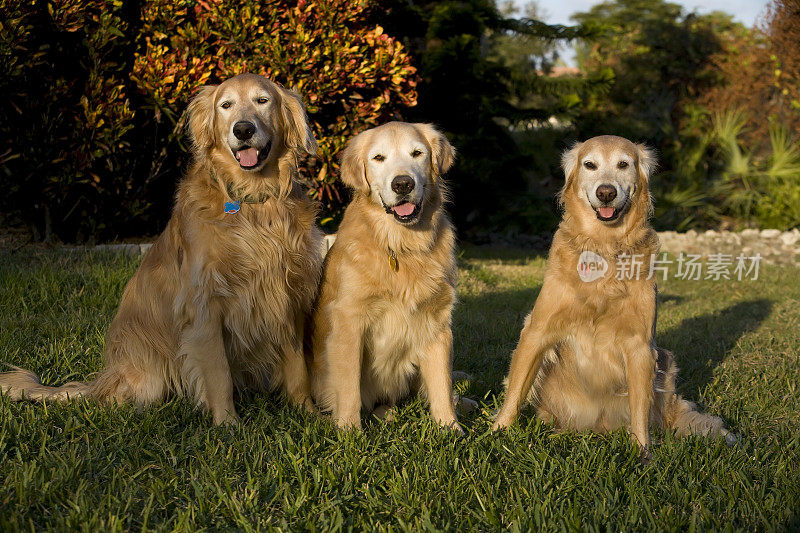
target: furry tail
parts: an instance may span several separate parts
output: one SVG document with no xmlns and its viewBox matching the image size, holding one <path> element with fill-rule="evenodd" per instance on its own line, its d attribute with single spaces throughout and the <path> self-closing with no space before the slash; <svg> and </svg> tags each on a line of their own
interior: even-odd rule
<svg viewBox="0 0 800 533">
<path fill-rule="evenodd" d="M 67 401 L 85 396 L 91 396 L 92 384 L 81 382 L 69 382 L 59 387 L 42 386 L 36 373 L 17 367 L 13 367 L 12 371 L 0 374 L 0 392 L 16 401 L 25 400 L 42 401 L 46 400 Z"/>
<path fill-rule="evenodd" d="M 674 404 L 667 414 L 667 427 L 673 428 L 678 436 L 685 436 L 691 434 L 696 434 L 711 437 L 723 437 L 728 445 L 733 445 L 739 442 L 737 436 L 724 427 L 724 421 L 719 417 L 699 411 L 694 403 L 675 395 Z"/>
<path fill-rule="evenodd" d="M 657 366 L 656 389 L 660 401 L 655 402 L 656 410 L 661 422 L 664 427 L 675 430 L 676 434 L 681 437 L 694 434 L 710 437 L 723 437 L 728 445 L 735 445 L 738 441 L 737 436 L 724 427 L 724 423 L 721 418 L 710 414 L 701 412 L 694 403 L 686 400 L 676 393 L 675 382 L 678 370 L 673 354 L 667 350 L 657 347 Z"/>
</svg>

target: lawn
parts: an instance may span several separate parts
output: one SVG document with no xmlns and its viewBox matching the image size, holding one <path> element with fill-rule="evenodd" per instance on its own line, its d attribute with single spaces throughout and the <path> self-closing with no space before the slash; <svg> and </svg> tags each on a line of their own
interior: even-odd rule
<svg viewBox="0 0 800 533">
<path fill-rule="evenodd" d="M 83 401 L 67 405 L 15 403 L 0 398 L 0 530 L 254 530 L 265 529 L 466 530 L 795 529 L 800 528 L 800 269 L 763 267 L 758 281 L 668 281 L 661 284 L 657 342 L 675 352 L 682 370 L 679 388 L 684 395 L 722 417 L 743 439 L 737 448 L 699 438 L 680 440 L 656 431 L 652 462 L 643 466 L 627 435 L 560 434 L 532 418 L 529 408 L 514 429 L 502 434 L 491 434 L 489 416 L 501 398 L 501 383 L 524 318 L 535 300 L 545 267 L 543 257 L 519 251 L 470 249 L 460 259 L 459 304 L 455 313 L 455 367 L 474 376 L 459 389 L 482 404 L 483 410 L 462 418 L 468 433 L 464 438 L 437 429 L 428 419 L 422 401 L 408 402 L 393 423 L 369 423 L 363 433 L 339 433 L 330 423 L 288 407 L 278 396 L 247 394 L 236 401 L 244 423 L 235 428 L 218 428 L 182 398 L 138 413 L 132 405 L 102 406 Z M 121 255 L 51 252 L 0 252 L 0 360 L 38 371 L 46 384 L 86 378 L 99 369 L 104 334 L 125 284 L 139 260 Z"/>
</svg>

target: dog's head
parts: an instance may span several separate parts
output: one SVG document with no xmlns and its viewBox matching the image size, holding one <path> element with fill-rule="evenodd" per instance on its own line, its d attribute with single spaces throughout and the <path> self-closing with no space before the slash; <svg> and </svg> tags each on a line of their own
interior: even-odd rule
<svg viewBox="0 0 800 533">
<path fill-rule="evenodd" d="M 455 157 L 455 150 L 443 134 L 428 124 L 414 124 L 398 122 L 391 122 L 359 134 L 348 143 L 342 155 L 341 174 L 343 182 L 353 188 L 356 194 L 361 194 L 380 204 L 389 216 L 402 225 L 411 226 L 419 222 L 428 202 L 441 202 L 440 178 L 451 166 Z"/>
<path fill-rule="evenodd" d="M 248 172 L 257 172 L 263 169 L 269 161 L 278 159 L 287 152 L 316 154 L 317 144 L 308 122 L 304 107 L 297 94 L 281 87 L 262 76 L 251 74 L 240 74 L 216 86 L 206 86 L 200 89 L 189 105 L 189 132 L 197 155 L 207 155 L 236 163 L 241 170 Z"/>
<path fill-rule="evenodd" d="M 651 150 L 640 144 L 635 144 L 625 138 L 607 135 L 592 138 L 582 143 L 578 143 L 562 155 L 562 165 L 567 179 L 560 195 L 560 200 L 570 211 L 577 210 L 588 217 L 594 217 L 605 225 L 613 226 L 621 223 L 634 207 L 644 208 L 642 215 L 645 218 L 651 209 L 651 201 L 648 188 L 649 178 L 655 166 L 655 159 Z"/>
</svg>

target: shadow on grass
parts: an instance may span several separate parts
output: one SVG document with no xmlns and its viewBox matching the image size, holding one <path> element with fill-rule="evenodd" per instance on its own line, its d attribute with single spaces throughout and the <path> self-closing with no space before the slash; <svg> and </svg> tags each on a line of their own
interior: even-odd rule
<svg viewBox="0 0 800 533">
<path fill-rule="evenodd" d="M 460 297 L 453 316 L 454 346 L 454 369 L 467 372 L 484 381 L 495 393 L 500 390 L 498 386 L 508 368 L 511 353 L 519 337 L 524 318 L 531 310 L 542 285 L 537 285 L 520 289 L 491 291 L 478 295 L 469 295 Z"/>
<path fill-rule="evenodd" d="M 521 264 L 534 259 L 542 258 L 546 258 L 548 253 L 546 250 L 515 248 L 485 245 L 474 245 L 467 243 L 461 243 L 461 249 L 457 254 L 460 259 L 479 259 L 500 260 L 507 264 Z M 464 264 L 459 264 L 460 268 Z"/>
<path fill-rule="evenodd" d="M 510 362 L 510 355 L 516 345 L 525 317 L 533 307 L 542 286 L 537 286 L 515 290 L 489 292 L 479 295 L 463 296 L 455 310 L 453 320 L 455 353 L 454 368 L 471 373 L 485 382 L 486 388 L 496 394 L 502 389 L 500 385 Z M 764 299 L 758 299 L 732 305 L 720 311 L 685 319 L 680 324 L 657 336 L 657 344 L 674 352 L 680 369 L 679 386 L 693 401 L 712 380 L 715 367 L 723 361 L 742 336 L 757 329 L 770 313 L 774 302 Z M 676 296 L 668 299 L 679 305 L 684 297 Z"/>
<path fill-rule="evenodd" d="M 668 294 L 664 294 L 658 293 L 658 304 L 666 303 L 670 303 L 679 304 L 683 302 L 685 298 L 682 296 Z"/>
<path fill-rule="evenodd" d="M 757 299 L 732 305 L 720 311 L 685 319 L 681 323 L 657 337 L 657 344 L 674 352 L 680 370 L 679 377 L 679 388 L 688 393 L 690 399 L 694 399 L 712 380 L 715 367 L 725 359 L 741 337 L 757 329 L 770 313 L 774 302 L 764 299 Z"/>
</svg>

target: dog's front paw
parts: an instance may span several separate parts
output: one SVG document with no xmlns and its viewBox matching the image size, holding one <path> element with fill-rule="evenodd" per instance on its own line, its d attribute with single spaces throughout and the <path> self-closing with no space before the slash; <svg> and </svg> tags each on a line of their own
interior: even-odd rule
<svg viewBox="0 0 800 533">
<path fill-rule="evenodd" d="M 317 411 L 316 407 L 311 397 L 306 397 L 302 402 L 301 404 L 300 404 L 305 411 L 311 414 L 316 413 Z"/>
<path fill-rule="evenodd" d="M 213 419 L 215 425 L 223 425 L 232 427 L 236 426 L 240 424 L 241 420 L 236 412 L 225 411 L 220 413 L 214 413 Z"/>
<path fill-rule="evenodd" d="M 492 431 L 498 431 L 506 429 L 512 425 L 516 417 L 516 416 L 509 414 L 501 408 L 501 410 L 496 414 L 494 423 L 492 425 Z"/>
<path fill-rule="evenodd" d="M 349 417 L 341 416 L 339 417 L 335 417 L 334 421 L 336 425 L 339 429 L 346 430 L 354 430 L 358 431 L 362 429 L 360 417 Z"/>
<path fill-rule="evenodd" d="M 647 445 L 641 446 L 640 444 L 639 449 L 639 462 L 643 465 L 647 465 L 651 462 L 652 458 L 651 450 L 651 446 Z"/>
<path fill-rule="evenodd" d="M 438 422 L 441 427 L 446 430 L 451 431 L 457 435 L 462 436 L 466 434 L 466 433 L 462 426 L 455 420 L 448 421 L 440 420 Z"/>
</svg>

